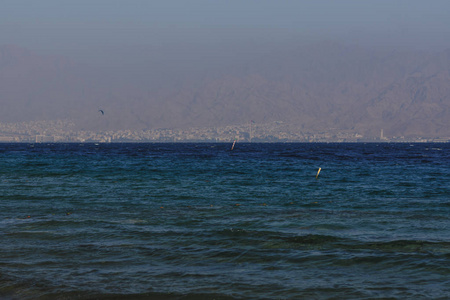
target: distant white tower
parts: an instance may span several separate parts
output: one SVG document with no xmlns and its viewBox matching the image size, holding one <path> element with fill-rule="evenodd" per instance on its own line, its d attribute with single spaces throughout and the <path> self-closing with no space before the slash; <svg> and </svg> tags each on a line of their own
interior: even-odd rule
<svg viewBox="0 0 450 300">
<path fill-rule="evenodd" d="M 383 140 L 384 138 L 383 129 L 381 129 L 380 138 L 380 140 Z"/>
</svg>

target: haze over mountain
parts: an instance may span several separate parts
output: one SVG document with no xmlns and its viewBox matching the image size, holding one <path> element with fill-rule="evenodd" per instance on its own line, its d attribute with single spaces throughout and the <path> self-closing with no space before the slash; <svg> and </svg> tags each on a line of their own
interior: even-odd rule
<svg viewBox="0 0 450 300">
<path fill-rule="evenodd" d="M 162 59 L 146 48 L 129 49 L 123 56 L 134 58 L 105 64 L 92 64 L 80 63 L 63 57 L 38 55 L 19 46 L 0 46 L 0 122 L 16 122 L 34 120 L 72 119 L 79 128 L 95 130 L 207 127 L 247 123 L 251 120 L 260 123 L 279 121 L 292 124 L 300 130 L 315 131 L 340 130 L 356 132 L 368 136 L 378 136 L 383 128 L 386 136 L 414 136 L 435 137 L 450 136 L 450 50 L 437 52 L 376 50 L 334 42 L 319 42 L 307 44 L 292 43 L 270 48 L 263 45 L 259 52 L 246 52 L 246 45 L 227 51 L 203 48 L 203 52 L 187 51 L 181 60 L 176 60 L 176 55 Z M 105 116 L 99 116 L 99 109 L 105 110 Z"/>
<path fill-rule="evenodd" d="M 383 128 L 385 137 L 450 137 L 449 98 L 450 1 L 384 0 L 370 1 L 348 0 L 287 1 L 255 0 L 242 1 L 176 0 L 130 0 L 126 1 L 94 0 L 61 1 L 5 0 L 0 2 L 0 123 L 29 122 L 35 120 L 72 120 L 77 128 L 98 131 L 125 129 L 186 128 L 247 124 L 252 120 L 257 124 L 283 121 L 284 126 L 295 132 L 342 132 L 350 135 L 358 133 L 367 137 L 379 137 Z"/>
</svg>

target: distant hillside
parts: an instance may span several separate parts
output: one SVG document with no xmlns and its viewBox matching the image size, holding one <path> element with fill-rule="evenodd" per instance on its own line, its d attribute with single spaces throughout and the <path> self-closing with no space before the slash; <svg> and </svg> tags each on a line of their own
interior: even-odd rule
<svg viewBox="0 0 450 300">
<path fill-rule="evenodd" d="M 60 57 L 44 57 L 14 46 L 0 46 L 0 122 L 71 118 L 80 128 L 93 129 L 134 129 L 184 127 L 204 127 L 246 123 L 253 120 L 259 123 L 281 121 L 294 125 L 298 130 L 313 131 L 341 130 L 352 131 L 368 136 L 378 136 L 383 128 L 385 136 L 412 136 L 435 137 L 450 136 L 450 51 L 439 53 L 409 53 L 376 51 L 329 42 L 299 47 L 280 45 L 277 50 L 236 57 L 229 55 L 220 63 L 213 64 L 199 58 L 189 60 L 189 56 L 177 66 L 176 62 L 171 61 L 170 66 L 155 59 L 142 59 L 142 63 L 137 65 L 122 65 L 118 62 L 107 66 L 82 65 Z M 106 111 L 104 116 L 99 116 L 98 109 Z"/>
</svg>

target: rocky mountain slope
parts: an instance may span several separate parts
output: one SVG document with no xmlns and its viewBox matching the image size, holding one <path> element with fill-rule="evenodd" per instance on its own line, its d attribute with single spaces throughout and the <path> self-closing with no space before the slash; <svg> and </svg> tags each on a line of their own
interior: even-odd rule
<svg viewBox="0 0 450 300">
<path fill-rule="evenodd" d="M 188 56 L 178 64 L 172 61 L 170 65 L 150 59 L 136 65 L 116 64 L 101 66 L 77 63 L 61 57 L 44 57 L 15 46 L 0 46 L 0 122 L 12 122 L 49 119 L 72 119 L 82 129 L 135 129 L 185 127 L 208 127 L 245 123 L 253 120 L 258 123 L 283 121 L 300 130 L 316 132 L 335 130 L 355 132 L 368 136 L 379 136 L 381 128 L 387 136 L 450 137 L 450 50 L 438 53 L 378 51 L 329 42 L 304 46 L 287 46 L 253 55 L 249 54 L 233 58 L 232 54 L 215 64 L 197 57 L 190 60 Z M 97 109 L 104 109 L 105 115 L 100 118 Z M 220 61 L 221 57 L 214 57 L 214 61 Z"/>
</svg>

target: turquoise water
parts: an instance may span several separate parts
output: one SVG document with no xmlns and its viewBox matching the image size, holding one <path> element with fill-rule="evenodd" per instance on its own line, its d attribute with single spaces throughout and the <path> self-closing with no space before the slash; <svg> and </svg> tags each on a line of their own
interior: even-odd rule
<svg viewBox="0 0 450 300">
<path fill-rule="evenodd" d="M 450 298 L 450 144 L 237 144 L 232 152 L 228 144 L 0 144 L 0 299 L 322 299 L 407 298 L 411 299 Z"/>
</svg>

